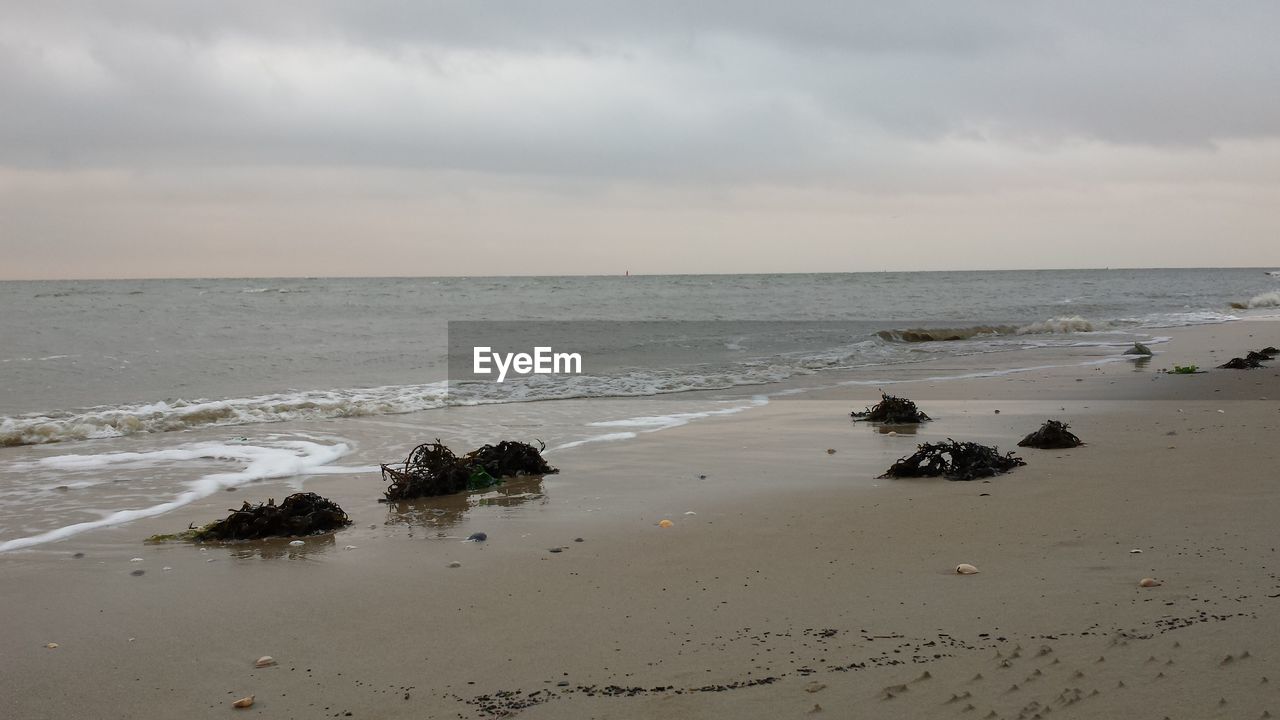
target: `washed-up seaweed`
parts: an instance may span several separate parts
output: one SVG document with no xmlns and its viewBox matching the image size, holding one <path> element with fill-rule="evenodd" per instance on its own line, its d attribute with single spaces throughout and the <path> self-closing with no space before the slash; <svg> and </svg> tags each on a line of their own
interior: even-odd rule
<svg viewBox="0 0 1280 720">
<path fill-rule="evenodd" d="M 892 396 L 882 392 L 882 400 L 874 406 L 866 408 L 863 412 L 851 411 L 850 416 L 856 421 L 866 421 L 890 424 L 910 424 L 927 422 L 932 419 L 918 408 L 915 403 L 909 399 Z"/>
<path fill-rule="evenodd" d="M 1254 369 L 1264 367 L 1262 363 L 1273 359 L 1280 351 L 1273 347 L 1268 347 L 1255 351 L 1249 351 L 1245 357 L 1239 357 L 1233 358 L 1226 363 L 1217 367 L 1223 369 Z"/>
<path fill-rule="evenodd" d="M 314 493 L 306 492 L 289 495 L 278 506 L 273 498 L 264 503 L 253 505 L 246 501 L 241 508 L 231 510 L 227 518 L 170 538 L 158 535 L 159 539 L 187 539 L 199 542 L 212 541 L 225 541 L 304 536 L 330 533 L 349 525 L 351 521 L 339 505 Z"/>
<path fill-rule="evenodd" d="M 1047 420 L 1038 430 L 1029 434 L 1019 442 L 1017 446 L 1044 449 L 1059 449 L 1076 447 L 1083 444 L 1079 438 L 1068 430 L 1069 424 L 1054 420 Z"/>
<path fill-rule="evenodd" d="M 557 469 L 547 464 L 540 454 L 546 447 L 540 443 L 538 449 L 526 443 L 504 441 L 496 445 L 486 445 L 460 458 L 438 440 L 417 446 L 401 465 L 381 465 L 383 477 L 389 483 L 385 493 L 387 500 L 402 500 L 423 497 L 448 495 L 470 490 L 484 489 L 501 483 L 504 478 L 526 475 L 541 475 L 557 473 Z"/>
<path fill-rule="evenodd" d="M 945 442 L 921 444 L 913 455 L 897 460 L 881 477 L 936 477 L 941 476 L 954 481 L 965 481 L 1002 474 L 1026 463 L 1011 452 L 1002 454 L 995 448 L 971 442 L 959 442 L 949 439 Z"/>
<path fill-rule="evenodd" d="M 528 475 L 542 475 L 555 473 L 559 471 L 547 464 L 541 454 L 545 447 L 540 441 L 538 449 L 526 443 L 510 441 L 503 441 L 496 445 L 486 445 L 467 454 L 466 461 L 472 466 L 478 466 L 495 478 L 501 478 Z"/>
</svg>

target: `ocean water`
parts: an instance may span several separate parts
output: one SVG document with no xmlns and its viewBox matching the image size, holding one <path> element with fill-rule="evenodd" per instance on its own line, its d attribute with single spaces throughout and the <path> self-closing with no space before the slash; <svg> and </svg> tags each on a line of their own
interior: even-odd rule
<svg viewBox="0 0 1280 720">
<path fill-rule="evenodd" d="M 388 448 L 426 439 L 416 427 L 484 442 L 498 429 L 541 438 L 563 452 L 590 441 L 612 441 L 766 403 L 772 387 L 820 382 L 854 368 L 877 367 L 884 378 L 921 359 L 1000 352 L 1007 367 L 1016 367 L 1019 351 L 1057 347 L 1094 347 L 1117 354 L 1135 340 L 1159 342 L 1161 328 L 1224 321 L 1280 307 L 1280 278 L 1258 269 L 1183 269 L 709 276 L 78 281 L 0 282 L 0 551 L 19 549 L 165 512 L 206 498 L 224 487 L 320 472 L 371 472 L 382 449 L 352 442 L 354 419 L 389 421 Z M 562 327 L 591 328 L 586 377 L 538 377 L 510 383 L 449 384 L 449 323 L 555 323 Z M 636 403 L 652 396 L 672 399 L 660 413 Z M 505 425 L 478 407 L 504 406 Z M 43 513 L 37 520 L 26 511 L 38 503 Z"/>
</svg>

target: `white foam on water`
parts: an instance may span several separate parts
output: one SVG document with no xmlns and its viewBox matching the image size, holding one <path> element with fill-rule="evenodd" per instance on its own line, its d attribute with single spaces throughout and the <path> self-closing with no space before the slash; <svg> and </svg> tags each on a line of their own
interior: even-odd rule
<svg viewBox="0 0 1280 720">
<path fill-rule="evenodd" d="M 1253 296 L 1247 303 L 1248 308 L 1269 308 L 1280 307 L 1280 291 L 1272 291 Z"/>
<path fill-rule="evenodd" d="M 15 469 L 36 468 L 73 472 L 127 468 L 131 469 L 194 461 L 224 461 L 238 464 L 239 470 L 210 473 L 186 483 L 186 490 L 167 500 L 147 507 L 109 512 L 99 519 L 70 525 L 32 536 L 13 539 L 0 543 L 0 553 L 61 540 L 91 530 L 115 526 L 145 518 L 158 516 L 210 496 L 227 488 L 258 480 L 286 478 L 300 475 L 369 472 L 377 469 L 364 467 L 340 467 L 329 465 L 350 452 L 350 447 L 342 442 L 327 444 L 302 440 L 278 440 L 255 445 L 217 442 L 200 442 L 169 449 L 143 452 L 118 452 L 53 456 L 25 463 L 14 463 Z"/>
<path fill-rule="evenodd" d="M 766 405 L 770 402 L 766 395 L 756 395 L 746 404 L 711 410 L 675 413 L 655 416 L 640 416 L 616 420 L 593 422 L 588 426 L 609 428 L 618 427 L 639 428 L 638 432 L 648 433 L 682 426 L 699 419 L 735 414 L 757 407 Z"/>
</svg>

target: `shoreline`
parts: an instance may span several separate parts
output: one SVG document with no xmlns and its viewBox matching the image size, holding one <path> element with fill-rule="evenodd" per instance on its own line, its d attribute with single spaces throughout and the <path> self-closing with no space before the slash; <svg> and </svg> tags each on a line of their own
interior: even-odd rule
<svg viewBox="0 0 1280 720">
<path fill-rule="evenodd" d="M 12 680 L 3 697 L 19 718 L 86 715 L 150 717 L 231 712 L 229 700 L 256 693 L 254 712 L 277 716 L 485 717 L 485 707 L 519 711 L 522 717 L 780 717 L 812 712 L 900 717 L 950 716 L 973 704 L 976 717 L 1016 717 L 1023 708 L 1079 704 L 1089 716 L 1129 714 L 1251 717 L 1280 711 L 1277 693 L 1259 678 L 1280 672 L 1280 604 L 1270 529 L 1280 498 L 1265 470 L 1280 464 L 1280 450 L 1257 441 L 1279 425 L 1280 370 L 1225 371 L 1175 378 L 1113 362 L 945 382 L 921 378 L 894 385 L 937 419 L 913 435 L 887 436 L 848 421 L 847 412 L 875 400 L 871 381 L 774 399 L 765 407 L 553 456 L 562 474 L 500 492 L 434 504 L 418 516 L 396 518 L 372 501 L 382 484 L 371 476 L 308 477 L 306 489 L 340 499 L 356 524 L 331 543 L 309 541 L 303 552 L 273 542 L 235 547 L 143 546 L 123 539 L 188 518 L 180 512 L 107 534 L 76 560 L 65 542 L 57 551 L 0 555 L 6 634 L 0 668 Z M 889 463 L 921 441 L 952 435 L 1017 450 L 1029 465 L 988 481 L 876 480 Z M 1228 358 L 1255 346 L 1279 344 L 1280 324 L 1246 321 L 1173 330 L 1167 357 Z M 1023 450 L 1013 444 L 1049 416 L 1067 420 L 1088 445 L 1067 451 Z M 960 577 L 950 572 L 960 561 L 978 564 L 980 575 Z M 457 543 L 473 530 L 490 534 L 485 544 Z M 258 671 L 252 661 L 265 653 L 281 663 Z M 1136 587 L 1144 575 L 1164 579 L 1160 588 Z M 251 486 L 255 497 L 288 482 Z"/>
</svg>

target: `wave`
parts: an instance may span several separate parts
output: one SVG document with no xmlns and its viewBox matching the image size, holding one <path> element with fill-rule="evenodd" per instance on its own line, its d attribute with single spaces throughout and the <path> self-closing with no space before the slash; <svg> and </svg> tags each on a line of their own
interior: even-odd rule
<svg viewBox="0 0 1280 720">
<path fill-rule="evenodd" d="M 329 465 L 349 453 L 351 448 L 345 443 L 324 444 L 310 441 L 282 440 L 257 445 L 210 442 L 195 443 L 170 449 L 144 452 L 119 452 L 54 456 L 23 464 L 31 469 L 41 468 L 65 472 L 90 471 L 110 467 L 145 467 L 185 461 L 223 461 L 240 465 L 238 470 L 207 474 L 186 484 L 185 490 L 166 500 L 146 507 L 113 512 L 99 519 L 61 527 L 36 535 L 0 542 L 0 553 L 63 539 L 94 529 L 119 525 L 136 520 L 160 515 L 210 496 L 227 488 L 258 480 L 282 478 L 319 473 L 367 472 L 375 469 L 338 467 Z"/>
<path fill-rule="evenodd" d="M 1035 334 L 1057 334 L 1077 332 L 1092 332 L 1095 328 L 1091 322 L 1078 316 L 1051 319 L 1023 325 L 1005 324 L 988 324 L 943 328 L 923 328 L 880 330 L 875 335 L 888 342 L 918 343 L 925 342 L 951 342 L 993 337 Z"/>
<path fill-rule="evenodd" d="M 446 405 L 447 389 L 445 382 L 424 385 L 388 386 L 363 389 L 312 391 L 223 400 L 178 400 L 156 403 L 93 408 L 77 411 L 46 414 L 30 414 L 0 418 L 0 447 L 115 437 L 144 433 L 180 431 L 202 427 L 403 413 L 440 407 Z"/>
<path fill-rule="evenodd" d="M 1271 291 L 1256 295 L 1251 298 L 1245 303 L 1231 303 L 1232 308 L 1241 309 L 1270 308 L 1280 307 L 1280 291 Z"/>
</svg>

